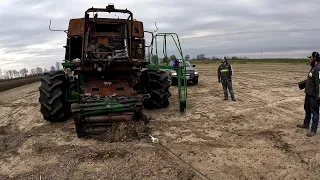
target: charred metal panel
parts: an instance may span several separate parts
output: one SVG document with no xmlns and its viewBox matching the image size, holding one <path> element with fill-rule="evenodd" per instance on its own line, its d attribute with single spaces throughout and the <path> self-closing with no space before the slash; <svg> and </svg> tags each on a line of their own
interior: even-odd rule
<svg viewBox="0 0 320 180">
<path fill-rule="evenodd" d="M 80 18 L 82 19 L 71 19 L 69 22 L 68 35 L 71 36 L 82 36 L 83 38 L 84 34 L 84 18 Z"/>
<path fill-rule="evenodd" d="M 144 34 L 143 23 L 139 21 L 133 21 L 133 32 L 133 36 L 136 37 L 140 38 L 144 38 Z M 129 27 L 131 26 L 131 23 L 132 21 L 130 20 L 127 22 L 128 26 Z M 129 29 L 129 34 L 131 34 L 131 29 L 132 28 L 127 28 Z"/>
</svg>

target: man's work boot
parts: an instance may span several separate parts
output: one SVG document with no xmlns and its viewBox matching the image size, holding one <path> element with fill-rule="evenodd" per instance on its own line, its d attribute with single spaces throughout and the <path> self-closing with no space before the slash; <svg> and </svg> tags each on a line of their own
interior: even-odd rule
<svg viewBox="0 0 320 180">
<path fill-rule="evenodd" d="M 224 97 L 223 101 L 224 100 L 228 100 L 228 97 Z"/>
<path fill-rule="evenodd" d="M 236 101 L 235 97 L 234 99 L 233 97 L 232 101 Z"/>
<path fill-rule="evenodd" d="M 310 131 L 307 135 L 309 137 L 311 137 L 315 135 L 316 133 L 314 131 Z"/>
<path fill-rule="evenodd" d="M 309 129 L 309 127 L 307 125 L 303 124 L 298 124 L 297 127 L 300 128 Z"/>
</svg>

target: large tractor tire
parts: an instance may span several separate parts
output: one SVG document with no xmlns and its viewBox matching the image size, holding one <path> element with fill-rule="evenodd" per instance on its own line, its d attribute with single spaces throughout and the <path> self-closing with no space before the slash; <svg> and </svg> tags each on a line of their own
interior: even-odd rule
<svg viewBox="0 0 320 180">
<path fill-rule="evenodd" d="M 142 72 L 141 78 L 141 82 L 142 82 L 145 88 L 144 89 L 150 94 L 151 98 L 147 99 L 143 102 L 144 107 L 147 109 L 156 109 L 165 108 L 170 104 L 169 99 L 171 96 L 171 94 L 169 90 L 171 83 L 170 85 L 170 80 L 166 72 L 165 71 L 157 70 L 150 70 L 150 69 Z"/>
<path fill-rule="evenodd" d="M 40 94 L 39 101 L 41 104 L 41 113 L 43 114 L 43 118 L 48 121 L 55 122 L 59 122 L 66 121 L 68 118 L 70 114 L 70 103 L 66 102 L 66 98 L 67 82 L 63 71 L 57 71 L 55 72 L 45 73 L 41 80 L 41 85 L 39 88 Z"/>
</svg>

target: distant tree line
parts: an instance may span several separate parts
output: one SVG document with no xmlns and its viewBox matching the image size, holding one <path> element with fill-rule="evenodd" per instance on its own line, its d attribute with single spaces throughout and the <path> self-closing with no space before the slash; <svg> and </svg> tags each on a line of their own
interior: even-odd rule
<svg viewBox="0 0 320 180">
<path fill-rule="evenodd" d="M 185 61 L 192 61 L 209 60 L 219 60 L 223 57 L 215 57 L 217 56 L 208 57 L 204 54 L 199 54 L 192 58 L 191 57 L 190 55 L 187 55 L 184 57 Z M 170 55 L 169 57 L 165 58 L 160 58 L 156 55 L 152 55 L 151 58 L 151 63 L 156 64 L 162 63 L 166 63 L 171 60 L 176 59 L 176 56 L 174 55 Z M 228 57 L 230 56 L 226 56 L 228 60 L 229 59 L 234 60 L 245 59 L 249 59 L 249 58 L 245 56 L 241 57 L 235 56 Z M 179 57 L 178 59 L 180 59 Z"/>
<path fill-rule="evenodd" d="M 186 60 L 187 58 L 187 56 L 189 60 L 195 60 L 195 61 L 198 60 L 219 60 L 223 57 L 215 57 L 217 56 L 208 57 L 204 54 L 201 54 L 197 55 L 198 56 L 191 58 L 193 59 L 190 59 L 190 57 L 188 54 L 185 59 Z M 229 57 L 231 56 L 224 56 L 228 59 L 236 60 L 243 59 L 249 59 L 248 57 L 244 56 L 243 57 L 233 56 Z"/>
<path fill-rule="evenodd" d="M 50 69 L 46 69 L 46 68 L 43 69 L 39 67 L 32 68 L 29 70 L 25 68 L 19 69 L 21 70 L 12 69 L 8 70 L 4 70 L 0 69 L 0 79 L 10 79 L 21 78 L 30 76 L 41 75 L 47 72 L 53 72 L 61 69 L 60 64 L 61 63 L 57 62 L 56 61 L 55 66 L 51 66 Z"/>
</svg>

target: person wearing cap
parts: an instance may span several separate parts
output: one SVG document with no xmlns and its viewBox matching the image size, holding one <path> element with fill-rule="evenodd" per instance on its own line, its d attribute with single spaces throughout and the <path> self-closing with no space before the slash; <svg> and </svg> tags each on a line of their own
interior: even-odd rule
<svg viewBox="0 0 320 180">
<path fill-rule="evenodd" d="M 220 60 L 222 60 L 222 64 L 218 67 L 218 80 L 219 84 L 221 82 L 223 87 L 224 95 L 224 100 L 227 100 L 228 98 L 228 90 L 229 90 L 231 97 L 232 100 L 235 101 L 236 101 L 232 86 L 232 68 L 230 64 L 228 62 L 226 57 L 224 57 Z"/>
<path fill-rule="evenodd" d="M 312 116 L 312 120 L 311 131 L 306 136 L 311 137 L 315 135 L 317 131 L 319 119 L 319 110 L 320 98 L 319 94 L 320 76 L 319 72 L 320 70 L 320 65 L 319 60 L 320 62 L 319 53 L 317 52 L 313 52 L 307 57 L 310 59 L 310 63 L 311 69 L 307 77 L 305 88 L 305 100 L 304 104 L 305 114 L 305 118 L 303 124 L 298 124 L 297 127 L 302 128 L 309 129 L 311 118 Z M 313 114 L 313 116 L 310 115 Z"/>
</svg>

